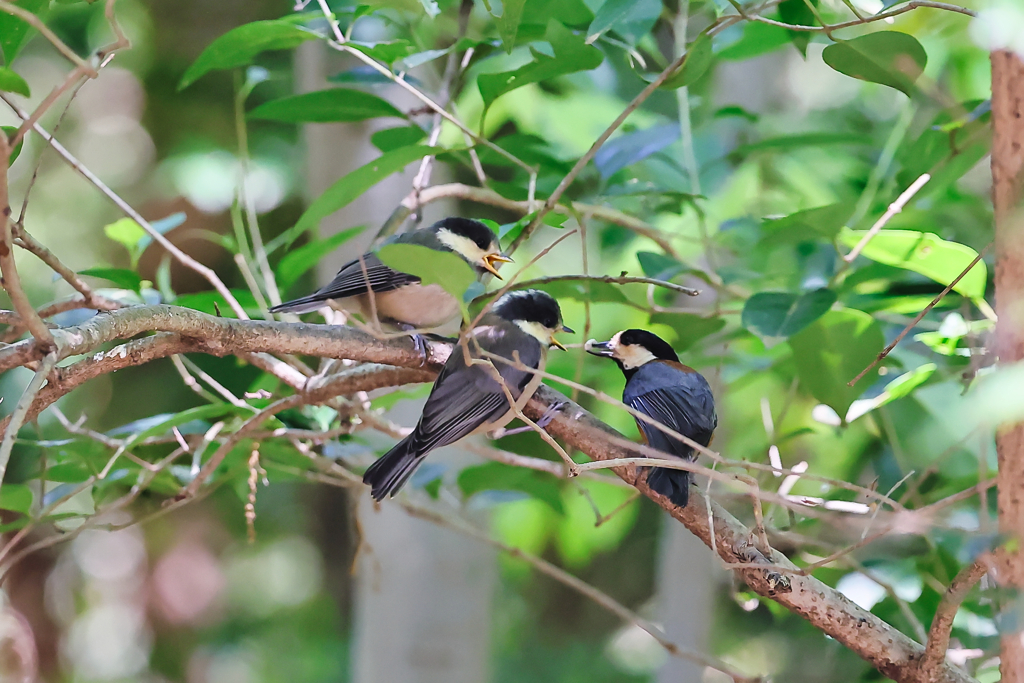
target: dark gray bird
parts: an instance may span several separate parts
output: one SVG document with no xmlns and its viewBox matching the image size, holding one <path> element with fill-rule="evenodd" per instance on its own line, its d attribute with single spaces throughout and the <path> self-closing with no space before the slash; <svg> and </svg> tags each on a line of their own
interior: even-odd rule
<svg viewBox="0 0 1024 683">
<path fill-rule="evenodd" d="M 649 331 L 630 329 L 616 333 L 609 342 L 586 341 L 586 350 L 591 354 L 616 360 L 626 379 L 622 401 L 631 408 L 703 446 L 710 445 L 717 422 L 713 395 L 706 379 L 693 369 L 680 363 L 677 355 L 668 343 Z M 670 498 L 676 505 L 685 506 L 688 501 L 691 472 L 658 467 L 649 472 L 647 482 L 650 488 Z M 664 453 L 691 461 L 696 460 L 696 452 L 690 445 L 637 418 L 637 425 L 646 445 Z"/>
<path fill-rule="evenodd" d="M 370 252 L 344 265 L 330 283 L 310 295 L 286 302 L 272 308 L 271 312 L 307 313 L 328 305 L 347 310 L 359 312 L 369 320 L 375 308 L 379 321 L 394 324 L 404 330 L 435 328 L 456 318 L 460 312 L 459 302 L 438 284 L 422 286 L 418 277 L 388 268 L 374 253 Z M 395 236 L 384 243 L 400 243 L 422 245 L 438 251 L 451 251 L 463 258 L 477 273 L 478 279 L 488 272 L 500 279 L 495 264 L 513 261 L 501 252 L 497 236 L 484 224 L 475 220 L 450 216 L 428 227 Z M 373 289 L 373 307 L 368 292 Z M 416 346 L 423 345 L 420 338 Z"/>
<path fill-rule="evenodd" d="M 470 434 L 497 430 L 510 422 L 515 416 L 505 392 L 493 373 L 495 368 L 520 410 L 527 403 L 541 382 L 540 375 L 490 357 L 505 358 L 514 363 L 517 353 L 519 362 L 528 368 L 543 369 L 548 346 L 565 349 L 553 336 L 558 331 L 573 332 L 562 323 L 560 308 L 555 299 L 540 290 L 522 290 L 507 293 L 497 300 L 492 308 L 466 336 L 466 346 L 455 346 L 447 362 L 435 381 L 415 430 L 367 469 L 362 481 L 372 487 L 371 496 L 378 501 L 398 491 L 426 456 L 433 450 L 452 443 Z M 466 348 L 472 359 L 491 360 L 493 369 L 482 363 L 466 364 Z"/>
</svg>

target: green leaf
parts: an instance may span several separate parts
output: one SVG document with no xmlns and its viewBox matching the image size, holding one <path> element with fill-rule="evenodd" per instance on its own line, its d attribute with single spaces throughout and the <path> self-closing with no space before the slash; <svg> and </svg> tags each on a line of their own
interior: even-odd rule
<svg viewBox="0 0 1024 683">
<path fill-rule="evenodd" d="M 594 156 L 594 162 L 602 178 L 606 180 L 620 170 L 640 161 L 672 145 L 680 136 L 679 124 L 665 124 L 617 136 L 604 145 Z"/>
<path fill-rule="evenodd" d="M 886 85 L 911 95 L 916 81 L 923 71 L 927 62 L 927 54 L 919 42 L 911 35 L 894 31 L 880 31 L 830 45 L 822 53 L 823 60 L 833 69 L 854 78 Z"/>
<path fill-rule="evenodd" d="M 514 71 L 492 74 L 481 74 L 478 79 L 478 86 L 486 109 L 500 96 L 525 85 L 539 82 L 580 71 L 586 71 L 597 68 L 603 62 L 603 55 L 597 48 L 586 44 L 583 36 L 578 36 L 557 22 L 552 21 L 548 27 L 546 37 L 556 56 L 550 57 L 532 48 L 533 61 Z"/>
<path fill-rule="evenodd" d="M 277 267 L 276 275 L 279 287 L 283 290 L 291 286 L 304 274 L 318 263 L 321 258 L 363 230 L 364 226 L 358 226 L 337 233 L 325 239 L 309 243 L 297 249 L 289 251 L 281 260 Z"/>
<path fill-rule="evenodd" d="M 21 19 L 5 12 L 0 12 L 0 47 L 3 53 L 5 63 L 10 66 L 14 60 L 31 37 L 35 35 L 37 30 Z M 49 10 L 49 0 L 14 0 L 13 4 L 38 16 L 43 19 Z"/>
<path fill-rule="evenodd" d="M 405 118 L 404 114 L 387 101 L 375 95 L 354 89 L 334 88 L 291 96 L 267 102 L 255 108 L 248 114 L 248 118 L 279 121 L 293 123 L 316 122 L 350 122 L 361 121 L 377 117 L 390 117 Z"/>
<path fill-rule="evenodd" d="M 944 240 L 934 233 L 903 230 L 880 230 L 861 252 L 863 256 L 880 263 L 913 271 L 947 286 L 977 257 L 977 251 L 965 245 Z M 987 266 L 982 259 L 957 284 L 952 290 L 973 299 L 983 299 L 988 279 Z M 855 231 L 844 228 L 839 235 L 840 242 L 851 248 L 858 244 L 867 231 Z"/>
<path fill-rule="evenodd" d="M 391 66 L 395 62 L 413 54 L 416 49 L 412 43 L 407 40 L 396 40 L 373 43 L 368 43 L 356 41 L 348 41 L 348 45 L 379 61 Z"/>
<path fill-rule="evenodd" d="M 779 15 L 782 22 L 793 25 L 817 25 L 816 18 L 805 0 L 784 0 L 778 7 Z M 786 29 L 789 39 L 806 59 L 807 44 L 808 46 L 812 33 L 804 31 L 798 31 Z M 814 0 L 814 5 L 818 4 L 817 0 Z"/>
<path fill-rule="evenodd" d="M 872 362 L 885 344 L 881 327 L 871 316 L 858 310 L 843 308 L 829 311 L 809 326 L 788 340 L 801 384 L 808 389 L 817 400 L 833 408 L 837 415 L 845 416 L 854 400 L 875 381 L 878 375 L 877 367 L 868 373 L 853 388 L 846 384 Z"/>
<path fill-rule="evenodd" d="M 104 233 L 110 239 L 124 246 L 132 259 L 133 268 L 136 263 L 141 252 L 138 244 L 148 235 L 145 231 L 137 222 L 130 218 L 123 218 L 104 227 Z"/>
<path fill-rule="evenodd" d="M 205 49 L 184 74 L 177 89 L 182 90 L 210 71 L 229 69 L 249 64 L 259 53 L 270 50 L 286 50 L 294 48 L 306 41 L 319 38 L 316 34 L 283 20 L 254 21 L 238 27 L 219 37 Z"/>
<path fill-rule="evenodd" d="M 673 348 L 678 351 L 684 351 L 701 339 L 716 333 L 725 327 L 726 319 L 719 317 L 706 318 L 696 314 L 684 313 L 655 313 L 650 316 L 650 323 L 668 326 L 675 331 L 676 337 L 672 344 Z"/>
<path fill-rule="evenodd" d="M 790 42 L 790 32 L 780 27 L 753 21 L 744 22 L 742 37 L 736 42 L 718 51 L 717 56 L 720 60 L 733 61 L 740 61 L 771 52 Z"/>
<path fill-rule="evenodd" d="M 685 267 L 675 259 L 662 253 L 650 252 L 642 252 L 636 254 L 638 261 L 645 276 L 665 281 L 669 281 L 676 276 L 684 271 Z"/>
<path fill-rule="evenodd" d="M 426 13 L 431 18 L 435 18 L 441 11 L 436 0 L 419 0 L 421 5 Z"/>
<path fill-rule="evenodd" d="M 755 294 L 749 298 L 744 306 L 741 317 L 741 323 L 745 328 L 763 338 L 783 338 L 792 336 L 812 323 L 826 313 L 836 301 L 837 296 L 833 290 L 822 288 L 798 295 L 784 292 L 763 292 Z"/>
<path fill-rule="evenodd" d="M 461 302 L 466 291 L 476 280 L 476 274 L 465 260 L 452 252 L 440 252 L 421 245 L 396 243 L 383 245 L 375 254 L 390 268 L 419 277 L 423 285 L 438 284 Z"/>
<path fill-rule="evenodd" d="M 843 202 L 800 211 L 781 218 L 763 221 L 761 244 L 788 244 L 816 240 L 825 240 L 831 242 L 843 227 L 855 210 L 854 202 Z"/>
<path fill-rule="evenodd" d="M 410 70 L 450 53 L 455 46 L 453 45 L 446 49 L 440 49 L 428 50 L 412 54 L 401 59 L 403 70 Z"/>
<path fill-rule="evenodd" d="M 514 47 L 520 24 L 522 17 L 525 0 L 502 0 L 502 13 L 500 17 L 495 16 L 495 23 L 504 48 L 507 53 L 511 54 Z"/>
<path fill-rule="evenodd" d="M 5 483 L 0 488 L 0 509 L 13 511 L 28 515 L 31 508 L 33 500 L 33 494 L 29 486 L 22 484 L 9 484 Z"/>
<path fill-rule="evenodd" d="M 230 403 L 220 403 L 201 406 L 184 410 L 169 417 L 132 435 L 124 446 L 126 450 L 131 448 L 150 437 L 159 436 L 167 433 L 174 427 L 178 427 L 195 420 L 206 420 L 236 413 L 251 414 L 246 406 L 236 406 Z"/>
<path fill-rule="evenodd" d="M 559 514 L 563 513 L 562 495 L 558 480 L 545 473 L 529 469 L 496 462 L 467 467 L 460 472 L 457 481 L 459 488 L 467 498 L 485 490 L 506 490 L 521 491 L 547 504 Z"/>
<path fill-rule="evenodd" d="M 661 0 L 605 0 L 597 12 L 587 31 L 587 42 L 592 43 L 604 33 L 610 30 L 621 36 L 631 45 L 636 45 L 645 33 L 649 32 L 658 18 L 663 8 Z"/>
<path fill-rule="evenodd" d="M 688 47 L 686 57 L 682 65 L 662 83 L 661 88 L 666 89 L 676 89 L 691 85 L 705 73 L 711 65 L 714 58 L 712 40 L 708 34 L 702 32 Z"/>
<path fill-rule="evenodd" d="M 389 128 L 375 132 L 369 137 L 372 143 L 383 152 L 388 152 L 395 149 L 416 144 L 426 137 L 426 132 L 419 125 L 414 125 Z"/>
<path fill-rule="evenodd" d="M 136 273 L 128 269 L 105 268 L 100 267 L 78 271 L 78 275 L 83 275 L 105 279 L 110 281 L 121 288 L 139 292 L 141 288 L 142 278 Z"/>
<path fill-rule="evenodd" d="M 28 84 L 19 74 L 8 68 L 0 67 L 0 91 L 13 92 L 26 97 L 30 97 L 30 90 Z"/>
<path fill-rule="evenodd" d="M 22 139 L 12 151 L 8 160 L 8 166 L 12 165 L 19 156 L 23 148 L 26 136 L 23 136 Z M 8 136 L 8 140 L 18 131 L 18 127 L 14 126 L 2 126 L 3 133 Z"/>
<path fill-rule="evenodd" d="M 867 413 L 894 401 L 909 395 L 917 388 L 931 378 L 937 368 L 935 363 L 928 363 L 901 375 L 889 383 L 879 395 L 870 399 L 861 399 L 854 402 L 851 406 L 846 417 L 847 422 L 852 422 Z"/>
<path fill-rule="evenodd" d="M 410 163 L 430 154 L 435 154 L 440 150 L 427 146 L 413 146 L 399 148 L 385 153 L 373 161 L 347 174 L 333 184 L 307 208 L 296 224 L 274 242 L 288 244 L 305 231 L 316 226 L 322 219 L 347 205 L 386 177 L 401 170 Z"/>
</svg>

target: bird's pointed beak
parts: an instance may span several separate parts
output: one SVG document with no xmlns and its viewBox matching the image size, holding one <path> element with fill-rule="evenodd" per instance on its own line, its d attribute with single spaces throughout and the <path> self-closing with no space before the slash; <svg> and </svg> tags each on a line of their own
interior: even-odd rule
<svg viewBox="0 0 1024 683">
<path fill-rule="evenodd" d="M 551 338 L 551 345 L 561 350 L 566 351 L 566 347 L 552 335 Z M 560 331 L 571 334 L 575 333 L 573 329 L 563 324 L 560 329 Z"/>
<path fill-rule="evenodd" d="M 592 339 L 586 342 L 584 347 L 586 352 L 596 356 L 613 358 L 613 350 L 611 347 L 611 342 L 598 342 Z"/>
<path fill-rule="evenodd" d="M 510 263 L 514 262 L 512 258 L 500 253 L 489 253 L 483 257 L 482 264 L 485 269 L 500 280 L 503 279 L 498 272 L 494 264 L 497 263 Z"/>
</svg>

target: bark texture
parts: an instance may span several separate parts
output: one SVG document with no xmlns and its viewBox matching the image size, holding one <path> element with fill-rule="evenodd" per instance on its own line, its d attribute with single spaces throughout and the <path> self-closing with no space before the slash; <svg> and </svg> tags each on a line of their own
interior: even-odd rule
<svg viewBox="0 0 1024 683">
<path fill-rule="evenodd" d="M 991 161 L 996 230 L 995 298 L 997 315 L 996 348 L 1000 365 L 1005 365 L 1024 360 L 1024 213 L 1021 209 L 1021 191 L 1024 178 L 1024 61 L 1012 51 L 992 52 L 992 105 L 993 137 Z M 998 507 L 1000 529 L 1006 534 L 1024 541 L 1024 424 L 1018 423 L 1000 428 L 996 437 L 999 470 Z M 1024 644 L 1019 633 L 1006 633 L 1002 639 L 1001 656 L 1001 674 L 1003 682 L 1024 682 Z M 1006 554 L 1000 566 L 1001 581 L 1019 589 L 1024 587 L 1024 554 L 1019 551 Z"/>
</svg>

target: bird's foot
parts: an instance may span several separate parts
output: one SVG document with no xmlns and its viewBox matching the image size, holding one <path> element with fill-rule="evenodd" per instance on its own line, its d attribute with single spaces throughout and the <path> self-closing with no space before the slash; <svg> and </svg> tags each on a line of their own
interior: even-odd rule
<svg viewBox="0 0 1024 683">
<path fill-rule="evenodd" d="M 401 330 L 410 334 L 414 347 L 420 359 L 420 366 L 424 366 L 429 358 L 429 354 L 427 344 L 427 338 L 423 335 L 416 332 L 417 327 L 405 323 L 401 323 L 397 325 Z"/>
</svg>

